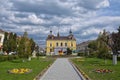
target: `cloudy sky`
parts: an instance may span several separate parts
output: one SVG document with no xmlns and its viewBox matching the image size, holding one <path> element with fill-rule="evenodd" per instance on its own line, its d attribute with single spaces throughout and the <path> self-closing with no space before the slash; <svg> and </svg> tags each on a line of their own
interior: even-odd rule
<svg viewBox="0 0 120 80">
<path fill-rule="evenodd" d="M 100 31 L 101 31 L 104 29 L 111 32 L 116 31 L 116 30 L 120 24 L 120 0 L 0 0 L 0 29 L 2 29 L 6 31 L 18 33 L 17 34 L 21 36 L 26 29 L 29 35 L 29 36 L 35 40 L 38 45 L 44 46 L 45 44 L 45 40 L 48 34 L 49 34 L 50 28 L 53 32 L 53 34 L 55 34 L 59 31 L 61 35 L 67 35 L 69 34 L 69 30 L 71 29 L 75 36 L 77 40 L 77 44 L 78 43 L 96 38 Z"/>
</svg>

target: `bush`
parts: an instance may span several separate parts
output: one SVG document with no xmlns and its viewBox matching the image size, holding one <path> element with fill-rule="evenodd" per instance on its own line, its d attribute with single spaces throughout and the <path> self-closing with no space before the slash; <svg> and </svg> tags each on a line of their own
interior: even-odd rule
<svg viewBox="0 0 120 80">
<path fill-rule="evenodd" d="M 120 61 L 120 57 L 119 57 L 116 59 Z"/>
<path fill-rule="evenodd" d="M 72 50 L 69 48 L 67 48 L 67 55 L 71 55 L 72 54 Z"/>
<path fill-rule="evenodd" d="M 91 53 L 90 53 L 88 57 L 92 57 L 90 58 L 94 57 L 97 57 L 98 53 L 99 52 L 95 51 Z"/>
<path fill-rule="evenodd" d="M 78 55 L 76 56 L 84 56 L 84 53 L 80 52 L 76 54 Z"/>
<path fill-rule="evenodd" d="M 16 59 L 20 58 L 16 55 L 0 55 L 0 62 L 3 61 L 10 61 Z"/>
<path fill-rule="evenodd" d="M 0 55 L 0 61 L 7 61 L 8 60 L 8 56 Z"/>
<path fill-rule="evenodd" d="M 107 54 L 106 57 L 108 59 L 112 59 L 112 54 Z"/>
</svg>

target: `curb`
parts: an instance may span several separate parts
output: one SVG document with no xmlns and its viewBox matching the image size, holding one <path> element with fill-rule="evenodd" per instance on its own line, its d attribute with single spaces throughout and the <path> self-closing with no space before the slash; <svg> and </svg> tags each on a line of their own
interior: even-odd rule
<svg viewBox="0 0 120 80">
<path fill-rule="evenodd" d="M 50 66 L 51 68 L 51 65 L 55 62 L 53 61 L 54 62 L 50 64 L 37 75 L 33 80 L 38 80 L 42 77 L 40 76 L 44 76 L 42 75 L 47 71 Z"/>
<path fill-rule="evenodd" d="M 92 80 L 86 75 L 88 74 L 86 74 L 74 63 L 72 63 L 74 62 L 69 59 L 70 62 L 73 67 L 78 74 L 82 79 L 83 80 Z"/>
</svg>

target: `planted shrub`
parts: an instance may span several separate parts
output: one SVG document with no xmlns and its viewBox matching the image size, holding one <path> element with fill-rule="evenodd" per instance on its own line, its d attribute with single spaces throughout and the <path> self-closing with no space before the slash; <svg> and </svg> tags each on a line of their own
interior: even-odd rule
<svg viewBox="0 0 120 80">
<path fill-rule="evenodd" d="M 20 58 L 16 55 L 0 55 L 0 61 L 9 61 Z"/>
<path fill-rule="evenodd" d="M 84 53 L 80 52 L 76 54 L 78 55 L 76 56 L 84 56 Z"/>
</svg>

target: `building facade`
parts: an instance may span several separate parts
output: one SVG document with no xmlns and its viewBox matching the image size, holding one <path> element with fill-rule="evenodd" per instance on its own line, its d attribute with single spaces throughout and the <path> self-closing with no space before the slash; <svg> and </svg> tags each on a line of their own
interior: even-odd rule
<svg viewBox="0 0 120 80">
<path fill-rule="evenodd" d="M 2 48 L 3 44 L 5 35 L 4 34 L 4 30 L 3 32 L 0 28 L 0 51 Z"/>
<path fill-rule="evenodd" d="M 90 41 L 83 42 L 79 44 L 77 44 L 77 52 L 81 52 L 86 53 L 84 52 L 88 51 L 88 47 L 89 43 L 93 40 L 88 40 Z"/>
<path fill-rule="evenodd" d="M 51 30 L 50 33 L 47 38 L 46 41 L 46 54 L 49 55 L 66 55 L 67 49 L 68 48 L 70 48 L 72 50 L 76 50 L 76 40 L 73 34 L 72 33 L 71 29 L 68 36 L 60 36 L 59 32 L 58 32 L 57 36 L 53 35 Z"/>
</svg>

